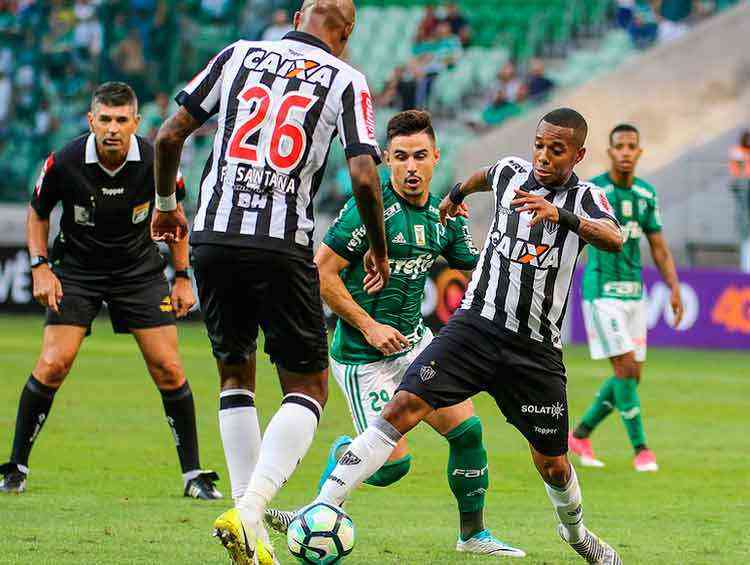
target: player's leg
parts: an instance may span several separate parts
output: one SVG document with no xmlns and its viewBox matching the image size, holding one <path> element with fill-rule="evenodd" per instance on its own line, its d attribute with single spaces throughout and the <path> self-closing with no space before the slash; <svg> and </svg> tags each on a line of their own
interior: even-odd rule
<svg viewBox="0 0 750 565">
<path fill-rule="evenodd" d="M 258 331 L 258 304 L 265 290 L 260 280 L 251 278 L 253 274 L 262 274 L 264 268 L 253 263 L 247 254 L 238 249 L 215 245 L 197 245 L 192 250 L 193 264 L 203 318 L 216 362 L 220 381 L 220 392 L 218 417 L 221 440 L 229 474 L 232 494 L 235 504 L 244 495 L 257 461 L 261 440 L 261 433 L 255 404 L 256 342 Z"/>
<path fill-rule="evenodd" d="M 44 332 L 41 352 L 36 364 L 23 389 L 19 401 L 10 462 L 0 466 L 0 473 L 5 477 L 0 483 L 0 492 L 20 493 L 24 490 L 29 467 L 29 458 L 33 445 L 49 415 L 55 395 L 68 374 L 86 334 L 87 327 L 67 325 L 46 325 Z"/>
<path fill-rule="evenodd" d="M 579 457 L 581 465 L 591 467 L 604 467 L 603 463 L 595 457 L 592 445 L 589 437 L 598 426 L 615 409 L 615 389 L 617 381 L 617 371 L 613 358 L 626 354 L 635 348 L 629 329 L 625 301 L 613 299 L 599 299 L 583 303 L 584 318 L 586 326 L 591 358 L 595 360 L 609 359 L 613 366 L 613 375 L 606 379 L 600 388 L 591 404 L 569 437 L 570 450 Z"/>
<path fill-rule="evenodd" d="M 385 463 L 403 436 L 436 409 L 461 403 L 475 394 L 480 390 L 478 375 L 485 371 L 489 352 L 477 350 L 483 346 L 475 329 L 454 317 L 438 336 L 421 352 L 407 370 L 395 394 L 378 417 L 351 444 L 323 486 L 317 500 L 340 506 L 351 492 Z"/>
<path fill-rule="evenodd" d="M 487 455 L 483 442 L 481 420 L 475 414 L 472 400 L 467 400 L 459 404 L 437 410 L 428 415 L 425 420 L 433 429 L 445 437 L 449 444 L 449 456 L 447 466 L 448 483 L 458 505 L 460 522 L 460 534 L 455 548 L 461 552 L 507 557 L 524 557 L 526 552 L 510 546 L 494 537 L 484 524 L 484 512 L 485 496 L 489 487 L 489 469 Z"/>
<path fill-rule="evenodd" d="M 201 499 L 213 499 L 222 498 L 221 493 L 215 488 L 214 483 L 218 478 L 214 472 L 202 470 L 200 463 L 194 399 L 189 383 L 186 379 L 178 350 L 177 328 L 174 324 L 156 327 L 131 330 L 144 358 L 148 370 L 161 395 L 165 414 L 175 442 L 183 478 L 185 496 Z"/>
<path fill-rule="evenodd" d="M 545 484 L 546 491 L 559 520 L 558 532 L 562 539 L 569 544 L 582 557 L 589 563 L 599 563 L 609 565 L 622 565 L 622 561 L 614 549 L 587 529 L 583 521 L 583 510 L 581 502 L 581 491 L 576 473 L 565 454 L 559 455 L 548 455 L 537 450 L 534 446 L 530 444 L 533 461 Z"/>
<path fill-rule="evenodd" d="M 627 433 L 628 438 L 635 453 L 634 466 L 637 471 L 658 471 L 658 466 L 654 453 L 648 448 L 642 419 L 641 404 L 638 390 L 638 386 L 641 380 L 643 363 L 646 357 L 646 322 L 645 307 L 643 301 L 632 301 L 628 304 L 627 321 L 629 334 L 632 336 L 634 348 L 632 352 L 613 360 L 613 364 L 617 378 L 614 390 L 615 404 Z"/>
<path fill-rule="evenodd" d="M 559 531 L 562 538 L 577 552 L 591 563 L 602 563 L 617 565 L 621 563 L 616 553 L 587 530 L 584 525 L 580 489 L 576 474 L 566 455 L 568 450 L 568 407 L 566 389 L 566 374 L 561 351 L 540 344 L 529 351 L 529 342 L 510 337 L 499 345 L 502 349 L 502 362 L 498 366 L 491 392 L 501 410 L 511 424 L 519 430 L 530 444 L 533 461 L 544 481 L 546 491 L 560 522 Z M 600 557 L 607 559 L 596 561 Z"/>
</svg>

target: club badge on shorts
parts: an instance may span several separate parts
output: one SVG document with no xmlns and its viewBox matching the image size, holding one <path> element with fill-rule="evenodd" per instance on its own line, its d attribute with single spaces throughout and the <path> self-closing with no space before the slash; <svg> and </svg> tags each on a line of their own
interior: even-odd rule
<svg viewBox="0 0 750 565">
<path fill-rule="evenodd" d="M 150 202 L 146 202 L 133 207 L 132 222 L 133 224 L 137 224 L 142 222 L 146 220 L 149 214 L 150 206 Z"/>
<path fill-rule="evenodd" d="M 161 300 L 160 305 L 160 310 L 163 312 L 171 312 L 173 311 L 173 307 L 172 303 L 171 298 L 170 296 L 166 296 Z"/>
</svg>

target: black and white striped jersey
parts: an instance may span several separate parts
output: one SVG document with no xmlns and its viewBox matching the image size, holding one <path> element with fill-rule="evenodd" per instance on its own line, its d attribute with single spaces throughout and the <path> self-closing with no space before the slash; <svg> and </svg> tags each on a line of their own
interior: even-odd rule
<svg viewBox="0 0 750 565">
<path fill-rule="evenodd" d="M 494 218 L 477 266 L 461 307 L 482 316 L 503 329 L 555 347 L 561 348 L 561 325 L 566 309 L 570 287 L 578 257 L 586 243 L 575 233 L 551 222 L 542 222 L 533 227 L 529 226 L 532 216 L 528 211 L 520 214 L 510 205 L 516 196 L 515 190 L 520 188 L 534 195 L 542 195 L 555 205 L 585 218 L 608 218 L 618 224 L 603 191 L 591 183 L 580 181 L 574 173 L 564 186 L 548 189 L 541 185 L 533 176 L 531 163 L 515 157 L 501 159 L 489 170 L 488 178 L 495 196 Z"/>
<path fill-rule="evenodd" d="M 369 153 L 379 164 L 380 154 L 375 137 L 375 117 L 370 93 L 364 76 L 346 63 L 333 56 L 326 44 L 310 34 L 292 31 L 279 41 L 263 42 L 238 41 L 223 49 L 176 97 L 177 102 L 201 123 L 218 113 L 218 129 L 201 179 L 198 205 L 191 236 L 191 244 L 207 243 L 268 249 L 311 257 L 314 224 L 313 200 L 321 184 L 331 143 L 339 134 L 348 158 Z"/>
</svg>

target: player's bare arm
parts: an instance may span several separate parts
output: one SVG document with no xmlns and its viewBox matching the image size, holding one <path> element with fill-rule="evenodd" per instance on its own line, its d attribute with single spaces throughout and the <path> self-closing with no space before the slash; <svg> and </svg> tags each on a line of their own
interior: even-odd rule
<svg viewBox="0 0 750 565">
<path fill-rule="evenodd" d="M 190 278 L 183 276 L 176 276 L 172 286 L 171 299 L 175 314 L 179 318 L 186 316 L 196 301 L 192 286 L 192 282 Z M 178 273 L 186 272 L 189 268 L 189 244 L 186 237 L 178 241 L 169 243 L 173 269 Z M 178 204 L 178 210 L 184 214 L 184 211 L 181 204 Z"/>
<path fill-rule="evenodd" d="M 43 307 L 47 307 L 59 314 L 59 304 L 63 296 L 62 286 L 59 280 L 52 270 L 49 263 L 43 263 L 32 268 L 33 288 L 33 296 Z M 48 257 L 48 240 L 50 223 L 48 219 L 42 219 L 33 208 L 29 205 L 27 217 L 26 232 L 28 248 L 30 257 Z"/>
<path fill-rule="evenodd" d="M 346 287 L 341 277 L 341 272 L 351 264 L 323 243 L 314 257 L 320 276 L 321 296 L 332 310 L 349 324 L 361 332 L 370 345 L 376 348 L 385 355 L 392 355 L 399 352 L 409 345 L 408 341 L 398 330 L 387 325 L 378 323 L 355 301 Z"/>
<path fill-rule="evenodd" d="M 492 190 L 488 180 L 488 176 L 489 168 L 487 167 L 476 172 L 467 179 L 464 183 L 455 185 L 449 194 L 444 197 L 439 207 L 441 224 L 446 225 L 447 217 L 456 217 L 461 216 L 468 217 L 468 208 L 463 201 L 467 196 L 477 192 L 488 192 Z"/>
<path fill-rule="evenodd" d="M 664 237 L 661 232 L 647 234 L 652 257 L 657 266 L 665 283 L 670 289 L 671 293 L 670 298 L 670 304 L 675 318 L 674 322 L 676 327 L 680 323 L 684 314 L 684 306 L 681 298 L 679 281 L 673 257 Z"/>
<path fill-rule="evenodd" d="M 174 180 L 177 176 L 182 148 L 186 139 L 202 125 L 181 106 L 176 113 L 166 120 L 159 130 L 155 142 L 154 176 L 155 178 L 157 205 L 152 218 L 151 230 L 153 239 L 167 242 L 178 241 L 185 238 L 188 232 L 188 224 L 184 212 L 177 205 L 176 201 Z"/>
<path fill-rule="evenodd" d="M 379 278 L 382 282 L 382 286 L 386 285 L 390 275 L 384 225 L 382 197 L 379 179 L 375 162 L 370 155 L 360 155 L 347 160 L 353 187 L 352 189 L 362 221 L 366 228 L 368 238 L 370 242 L 370 250 L 365 257 L 365 265 L 368 273 Z"/>
</svg>

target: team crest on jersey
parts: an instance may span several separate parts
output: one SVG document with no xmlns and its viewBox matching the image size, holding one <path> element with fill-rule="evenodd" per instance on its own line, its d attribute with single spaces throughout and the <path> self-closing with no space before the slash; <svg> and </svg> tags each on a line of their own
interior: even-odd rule
<svg viewBox="0 0 750 565">
<path fill-rule="evenodd" d="M 555 222 L 550 221 L 548 220 L 544 220 L 543 223 L 544 230 L 546 234 L 550 235 L 550 236 L 555 234 L 558 230 L 559 229 L 559 225 Z"/>
<path fill-rule="evenodd" d="M 148 216 L 150 207 L 150 202 L 146 202 L 141 204 L 134 207 L 132 214 L 132 223 L 137 224 L 142 222 L 146 220 Z"/>
<path fill-rule="evenodd" d="M 621 209 L 623 217 L 630 217 L 633 215 L 633 211 L 632 202 L 630 201 L 623 201 L 621 204 Z"/>
<path fill-rule="evenodd" d="M 493 232 L 491 236 L 491 242 L 496 253 L 512 262 L 530 266 L 539 269 L 559 268 L 559 252 L 558 248 L 543 244 L 536 244 L 520 239 L 513 239 L 507 235 L 499 232 Z"/>
<path fill-rule="evenodd" d="M 414 228 L 415 236 L 415 240 L 416 244 L 423 247 L 426 246 L 426 234 L 424 225 L 415 225 Z"/>
<path fill-rule="evenodd" d="M 333 67 L 326 65 L 321 65 L 317 62 L 309 59 L 284 59 L 281 54 L 274 52 L 268 52 L 262 49 L 256 49 L 249 51 L 244 61 L 244 66 L 250 70 L 267 72 L 274 75 L 285 78 L 295 78 L 307 82 L 321 85 L 325 88 L 330 88 L 337 71 Z"/>
</svg>

